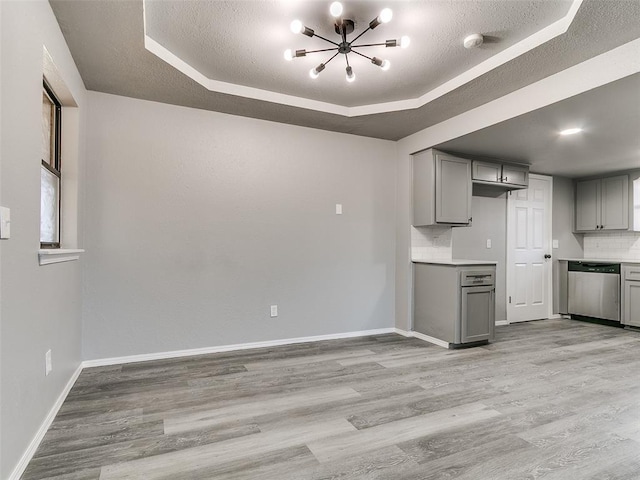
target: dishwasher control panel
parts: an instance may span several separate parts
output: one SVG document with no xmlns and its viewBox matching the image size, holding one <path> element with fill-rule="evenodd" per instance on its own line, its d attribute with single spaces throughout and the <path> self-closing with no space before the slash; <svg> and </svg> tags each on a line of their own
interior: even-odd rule
<svg viewBox="0 0 640 480">
<path fill-rule="evenodd" d="M 588 272 L 593 273 L 597 273 L 620 274 L 620 263 L 602 263 L 590 262 L 570 261 L 568 264 L 568 271 Z"/>
</svg>

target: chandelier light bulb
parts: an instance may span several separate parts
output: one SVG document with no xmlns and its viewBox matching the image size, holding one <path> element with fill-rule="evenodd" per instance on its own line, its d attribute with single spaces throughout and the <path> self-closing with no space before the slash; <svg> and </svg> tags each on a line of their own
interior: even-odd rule
<svg viewBox="0 0 640 480">
<path fill-rule="evenodd" d="M 393 13 L 391 9 L 389 8 L 384 8 L 381 12 L 379 16 L 379 19 L 381 23 L 387 23 L 392 20 Z"/>
<path fill-rule="evenodd" d="M 341 16 L 343 11 L 343 6 L 340 2 L 336 1 L 330 5 L 330 14 L 334 17 L 336 18 Z"/>
<path fill-rule="evenodd" d="M 286 49 L 284 53 L 284 59 L 288 61 L 291 61 L 293 58 L 293 54 L 291 49 Z"/>
<path fill-rule="evenodd" d="M 402 48 L 407 48 L 410 44 L 410 38 L 407 36 L 402 36 L 400 42 L 401 49 Z"/>
<path fill-rule="evenodd" d="M 320 63 L 318 66 L 310 70 L 309 74 L 312 79 L 314 79 L 318 78 L 320 72 L 324 70 L 325 69 L 325 65 L 324 63 Z"/>
<path fill-rule="evenodd" d="M 298 33 L 302 33 L 304 27 L 303 23 L 299 20 L 295 19 L 297 20 L 292 21 L 290 25 L 290 28 L 293 33 L 298 34 Z"/>
<path fill-rule="evenodd" d="M 347 82 L 351 83 L 355 81 L 356 77 L 355 74 L 354 74 L 351 66 L 347 66 L 349 67 L 346 67 L 346 78 Z"/>
<path fill-rule="evenodd" d="M 390 68 L 390 64 L 389 60 L 385 60 L 387 59 L 383 60 L 380 66 L 383 71 L 388 71 Z"/>
</svg>

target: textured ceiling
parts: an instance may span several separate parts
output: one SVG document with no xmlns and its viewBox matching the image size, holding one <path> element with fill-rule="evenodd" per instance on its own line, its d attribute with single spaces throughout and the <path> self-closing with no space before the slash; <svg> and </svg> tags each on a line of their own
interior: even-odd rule
<svg viewBox="0 0 640 480">
<path fill-rule="evenodd" d="M 208 90 L 145 49 L 142 0 L 122 1 L 100 0 L 87 1 L 51 0 L 52 7 L 87 88 L 96 91 L 316 128 L 394 140 L 399 139 L 483 104 L 640 37 L 640 2 L 633 0 L 584 0 L 567 32 L 486 73 L 416 109 L 355 117 L 348 117 Z M 401 70 L 403 59 L 394 59 L 393 71 L 380 72 L 367 64 L 358 71 L 358 81 L 351 86 L 340 80 L 340 89 L 371 82 L 372 87 L 378 73 L 386 74 Z M 289 81 L 299 78 L 298 88 L 315 88 L 304 71 L 300 72 L 295 64 L 282 61 Z M 445 11 L 447 7 L 458 8 L 460 2 L 472 10 L 485 2 L 438 1 L 406 2 L 427 7 L 437 5 L 436 11 Z M 292 40 L 291 48 L 305 48 L 305 36 L 291 38 L 286 30 L 290 17 L 282 14 L 273 27 Z M 429 41 L 424 46 L 415 41 L 407 51 L 415 56 L 425 49 L 436 47 L 453 48 Z M 247 49 L 253 49 L 265 39 L 261 36 L 250 35 L 237 39 Z M 454 75 L 468 64 L 447 65 L 441 79 Z M 425 14 L 409 20 L 425 25 L 443 23 Z M 529 5 L 533 3 L 503 0 L 501 8 L 508 10 L 520 4 Z M 218 45 L 209 45 L 206 35 L 202 37 L 202 49 L 217 49 Z M 298 4 L 312 9 L 317 7 L 316 2 L 292 2 L 287 4 Z M 314 15 L 301 15 L 310 26 L 315 28 Z M 485 50 L 470 52 L 460 49 L 461 55 L 485 55 Z M 445 63 L 443 54 L 434 53 L 431 58 L 436 62 Z M 425 88 L 437 81 L 438 74 L 425 79 Z M 464 26 L 456 20 L 450 27 L 461 32 Z M 233 18 L 218 18 L 218 22 L 234 24 Z M 503 38 L 501 31 L 487 31 L 498 39 Z M 402 9 L 398 6 L 397 23 L 402 24 Z M 255 2 L 232 2 L 239 8 Z M 180 2 L 172 6 L 179 9 L 182 3 L 188 5 L 194 2 Z M 197 2 L 215 7 L 218 2 Z M 279 48 L 274 54 L 280 60 L 282 53 Z M 406 87 L 394 86 L 391 90 L 401 91 Z M 486 47 L 488 52 L 499 41 Z M 388 25 L 381 26 L 372 33 L 377 32 Z M 278 42 L 285 41 L 272 34 Z M 251 19 L 254 24 L 261 19 Z M 237 70 L 230 75 L 240 75 Z"/>
<path fill-rule="evenodd" d="M 439 145 L 440 149 L 477 156 L 485 156 L 511 160 L 530 164 L 532 171 L 546 174 L 576 177 L 640 168 L 640 73 L 630 76 L 520 116 Z M 574 127 L 583 128 L 583 133 L 569 136 L 559 136 L 558 131 Z"/>
<path fill-rule="evenodd" d="M 422 95 L 565 16 L 572 0 L 530 0 L 512 1 L 498 0 L 446 2 L 353 1 L 345 2 L 344 17 L 356 21 L 355 31 L 347 40 L 354 39 L 385 6 L 391 7 L 394 13 L 392 21 L 366 33 L 356 44 L 377 43 L 407 35 L 413 40 L 408 49 L 377 47 L 361 48 L 360 53 L 388 59 L 393 67 L 388 71 L 383 71 L 364 58 L 350 53 L 349 59 L 358 79 L 352 85 L 345 81 L 345 61 L 342 54 L 330 62 L 317 80 L 312 80 L 308 74 L 310 69 L 330 58 L 333 52 L 313 54 L 287 62 L 282 55 L 286 48 L 314 50 L 333 47 L 317 37 L 311 38 L 290 32 L 289 25 L 292 20 L 299 19 L 318 34 L 339 43 L 328 8 L 329 1 L 294 2 L 288 1 L 226 1 L 204 2 L 164 1 L 146 0 L 145 5 L 147 35 L 210 79 L 262 89 L 345 106 L 354 106 L 401 100 Z M 487 42 L 478 49 L 466 50 L 461 42 L 470 33 L 481 33 L 488 36 Z"/>
</svg>

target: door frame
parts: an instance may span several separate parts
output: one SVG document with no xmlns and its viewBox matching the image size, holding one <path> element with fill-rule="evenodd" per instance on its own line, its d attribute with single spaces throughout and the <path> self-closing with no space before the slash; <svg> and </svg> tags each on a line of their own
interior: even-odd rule
<svg viewBox="0 0 640 480">
<path fill-rule="evenodd" d="M 506 270 L 505 274 L 506 280 L 506 287 L 505 295 L 507 324 L 519 322 L 510 319 L 510 310 L 508 304 L 511 269 L 512 247 L 510 243 L 510 238 L 512 237 L 509 233 L 512 226 L 510 223 L 510 212 L 512 195 L 507 194 L 506 231 Z M 553 251 L 552 213 L 553 211 L 553 176 L 536 174 L 530 173 L 528 179 L 549 180 L 550 192 L 549 212 L 546 218 L 547 242 L 551 252 Z M 547 318 L 553 317 L 553 263 L 556 259 L 552 256 L 546 273 L 547 279 L 547 293 L 548 299 Z"/>
</svg>

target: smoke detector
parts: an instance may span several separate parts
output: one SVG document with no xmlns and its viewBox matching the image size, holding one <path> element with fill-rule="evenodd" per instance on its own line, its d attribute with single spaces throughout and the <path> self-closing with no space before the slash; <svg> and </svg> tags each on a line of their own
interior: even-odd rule
<svg viewBox="0 0 640 480">
<path fill-rule="evenodd" d="M 483 44 L 484 39 L 483 35 L 479 34 L 473 34 L 466 37 L 463 42 L 464 47 L 468 49 L 476 48 Z"/>
</svg>

